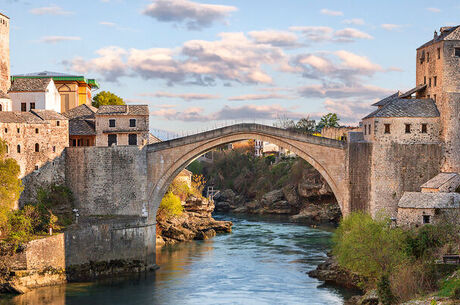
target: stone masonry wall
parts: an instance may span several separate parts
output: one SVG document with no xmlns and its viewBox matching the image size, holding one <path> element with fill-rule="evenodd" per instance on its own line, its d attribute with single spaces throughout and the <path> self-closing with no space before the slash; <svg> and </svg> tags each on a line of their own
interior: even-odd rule
<svg viewBox="0 0 460 305">
<path fill-rule="evenodd" d="M 72 190 L 75 200 L 75 204 L 81 215 L 142 215 L 142 210 L 146 205 L 147 169 L 145 148 L 134 146 L 126 146 L 122 147 L 71 147 L 67 149 L 66 158 L 66 179 L 68 187 Z"/>
<path fill-rule="evenodd" d="M 147 144 L 148 140 L 149 130 L 149 116 L 121 115 L 96 115 L 96 146 L 108 146 L 108 134 L 112 133 L 117 135 L 117 145 L 128 145 L 128 135 L 130 131 L 134 134 L 138 134 L 137 141 L 137 145 L 143 145 Z M 109 127 L 109 119 L 115 119 L 116 127 Z M 130 119 L 136 119 L 136 127 L 130 127 Z"/>
<path fill-rule="evenodd" d="M 438 144 L 400 144 L 393 143 L 389 144 L 373 145 L 372 150 L 371 175 L 370 209 L 371 215 L 375 216 L 379 211 L 384 210 L 391 216 L 396 216 L 397 212 L 397 205 L 399 200 L 405 191 L 420 191 L 420 186 L 427 181 L 437 175 L 440 171 L 442 159 L 442 146 Z"/>
<path fill-rule="evenodd" d="M 27 243 L 24 251 L 16 255 L 12 268 L 18 270 L 42 270 L 48 267 L 51 267 L 55 269 L 65 269 L 65 258 L 64 237 L 64 233 L 33 240 Z"/>
<path fill-rule="evenodd" d="M 349 177 L 350 199 L 350 212 L 357 211 L 368 211 L 369 209 L 368 205 L 370 197 L 369 195 L 371 188 L 370 172 L 372 161 L 372 143 L 359 142 L 357 143 L 348 143 L 348 167 Z"/>
<path fill-rule="evenodd" d="M 9 35 L 10 22 L 9 18 L 5 16 L 0 13 L 0 90 L 6 93 L 10 86 L 10 68 Z"/>
</svg>

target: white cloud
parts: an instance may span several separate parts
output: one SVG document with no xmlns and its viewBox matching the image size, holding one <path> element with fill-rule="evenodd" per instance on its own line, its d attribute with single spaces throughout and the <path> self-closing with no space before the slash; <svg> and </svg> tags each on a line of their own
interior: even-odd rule
<svg viewBox="0 0 460 305">
<path fill-rule="evenodd" d="M 365 23 L 366 22 L 362 19 L 358 18 L 355 18 L 351 19 L 347 19 L 343 21 L 343 23 L 353 25 L 364 25 Z"/>
<path fill-rule="evenodd" d="M 98 23 L 101 25 L 112 27 L 115 27 L 116 25 L 116 23 L 106 21 L 102 21 Z"/>
<path fill-rule="evenodd" d="M 342 66 L 346 68 L 361 72 L 363 75 L 368 73 L 372 74 L 378 71 L 382 71 L 383 70 L 381 66 L 377 64 L 372 63 L 367 57 L 358 55 L 344 50 L 340 50 L 333 53 L 338 56 L 342 61 Z"/>
<path fill-rule="evenodd" d="M 427 10 L 434 13 L 439 13 L 442 11 L 438 8 L 430 7 L 425 9 Z"/>
<path fill-rule="evenodd" d="M 73 12 L 64 10 L 64 9 L 58 6 L 50 6 L 46 7 L 41 7 L 32 9 L 29 11 L 31 14 L 38 15 L 69 15 L 73 14 Z"/>
<path fill-rule="evenodd" d="M 274 46 L 287 47 L 298 46 L 298 39 L 297 35 L 293 33 L 288 31 L 268 30 L 262 31 L 252 31 L 247 34 L 256 42 L 263 44 L 269 44 Z"/>
<path fill-rule="evenodd" d="M 403 27 L 401 26 L 403 25 L 393 24 L 381 24 L 381 28 L 382 28 L 389 31 L 397 30 Z"/>
<path fill-rule="evenodd" d="M 364 100 L 344 99 L 337 100 L 333 99 L 326 99 L 323 104 L 326 112 L 330 112 L 337 113 L 340 119 L 341 123 L 356 124 L 373 109 L 369 106 L 376 101 L 374 100 L 370 100 L 362 101 Z"/>
<path fill-rule="evenodd" d="M 254 100 L 258 100 L 279 99 L 292 99 L 295 97 L 288 95 L 284 94 L 270 93 L 268 94 L 249 94 L 231 97 L 228 98 L 229 101 L 239 101 Z"/>
<path fill-rule="evenodd" d="M 155 0 L 145 8 L 142 13 L 162 22 L 185 23 L 189 30 L 199 30 L 205 27 L 209 27 L 216 21 L 225 21 L 231 12 L 237 11 L 237 7 L 231 6 L 199 3 L 186 0 Z"/>
<path fill-rule="evenodd" d="M 344 15 L 343 12 L 339 11 L 337 11 L 326 9 L 322 9 L 320 12 L 325 15 L 332 16 L 342 16 Z"/>
<path fill-rule="evenodd" d="M 39 42 L 46 43 L 51 43 L 49 44 L 57 43 L 65 41 L 77 41 L 81 40 L 81 37 L 75 36 L 43 36 L 39 41 Z"/>
<path fill-rule="evenodd" d="M 325 26 L 293 26 L 289 28 L 292 32 L 293 31 L 301 32 L 308 40 L 316 42 L 322 42 L 326 41 L 333 42 L 351 42 L 357 39 L 373 39 L 372 36 L 362 31 L 352 28 L 347 28 L 335 31 L 333 28 Z"/>
<path fill-rule="evenodd" d="M 340 41 L 352 41 L 355 39 L 374 39 L 374 37 L 366 33 L 356 29 L 352 28 L 344 28 L 346 29 L 339 30 L 334 33 L 334 36 Z"/>
<path fill-rule="evenodd" d="M 217 99 L 221 97 L 218 95 L 213 94 L 191 93 L 174 93 L 158 91 L 159 92 L 153 93 L 155 94 L 146 93 L 138 94 L 141 96 L 150 96 L 162 98 L 179 98 L 187 101 L 196 100 L 200 100 Z"/>
<path fill-rule="evenodd" d="M 327 84 L 319 84 L 302 86 L 297 89 L 300 96 L 307 98 L 318 98 L 318 97 L 335 99 L 350 98 L 365 98 L 367 99 L 383 97 L 386 95 L 391 94 L 393 91 L 382 88 L 377 86 L 369 85 L 355 84 L 347 86 L 343 84 L 335 84 L 329 83 Z"/>
</svg>

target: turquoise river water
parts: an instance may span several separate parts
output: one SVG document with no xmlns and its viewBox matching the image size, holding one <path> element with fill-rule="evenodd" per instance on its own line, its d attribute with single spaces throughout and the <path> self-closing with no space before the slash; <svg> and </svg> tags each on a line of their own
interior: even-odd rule
<svg viewBox="0 0 460 305">
<path fill-rule="evenodd" d="M 203 305 L 212 304 L 341 304 L 353 292 L 325 285 L 305 274 L 324 260 L 330 247 L 331 233 L 326 230 L 290 223 L 285 218 L 226 216 L 215 217 L 233 221 L 233 233 L 216 236 L 210 240 L 189 242 L 161 249 L 157 254 L 157 263 L 161 269 L 149 274 L 93 283 L 77 283 L 37 289 L 25 295 L 0 299 L 0 304 L 35 304 L 71 305 L 96 304 L 100 305 L 131 304 L 147 305 L 154 304 L 182 305 L 193 304 Z"/>
</svg>

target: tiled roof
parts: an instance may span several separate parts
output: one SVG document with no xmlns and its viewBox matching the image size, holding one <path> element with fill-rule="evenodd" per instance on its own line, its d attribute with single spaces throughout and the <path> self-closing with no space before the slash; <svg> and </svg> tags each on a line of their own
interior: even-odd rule
<svg viewBox="0 0 460 305">
<path fill-rule="evenodd" d="M 51 78 L 20 78 L 12 81 L 11 87 L 9 91 L 10 92 L 20 92 L 41 91 L 46 91 L 46 89 L 51 80 Z"/>
<path fill-rule="evenodd" d="M 460 25 L 458 26 L 446 27 L 442 27 L 439 34 L 435 38 L 424 44 L 418 48 L 416 49 L 419 49 L 438 42 L 440 41 L 447 40 L 460 40 Z"/>
<path fill-rule="evenodd" d="M 39 117 L 44 120 L 68 120 L 68 118 L 52 110 L 34 109 L 35 110 L 31 110 L 31 112 Z"/>
<path fill-rule="evenodd" d="M 84 104 L 77 107 L 71 109 L 63 113 L 63 115 L 70 119 L 78 118 L 81 119 L 85 119 L 94 118 L 95 113 L 99 110 L 98 109 L 90 105 L 89 105 Z"/>
<path fill-rule="evenodd" d="M 10 99 L 10 98 L 4 91 L 0 90 L 0 99 Z"/>
<path fill-rule="evenodd" d="M 34 114 L 29 112 L 17 112 L 7 111 L 4 111 L 0 112 L 0 123 L 21 123 L 40 124 L 44 124 L 47 122 L 42 119 Z"/>
<path fill-rule="evenodd" d="M 374 117 L 439 117 L 440 115 L 435 103 L 432 99 L 404 99 L 398 98 L 390 101 L 381 108 L 376 110 L 367 116 L 362 119 Z"/>
<path fill-rule="evenodd" d="M 399 91 L 394 94 L 387 97 L 371 105 L 372 106 L 383 106 L 389 102 L 390 101 L 397 98 L 401 95 L 401 92 Z"/>
<path fill-rule="evenodd" d="M 444 208 L 460 208 L 460 193 L 446 193 L 438 192 L 434 193 L 412 192 L 405 192 L 401 198 L 398 204 L 398 208 L 412 208 L 421 209 Z"/>
<path fill-rule="evenodd" d="M 416 87 L 400 95 L 400 98 L 407 98 L 411 96 L 412 94 L 425 89 L 428 86 L 425 84 L 417 86 Z"/>
<path fill-rule="evenodd" d="M 100 106 L 97 112 L 98 115 L 149 115 L 149 110 L 148 105 L 103 105 L 101 106 Z"/>
<path fill-rule="evenodd" d="M 441 173 L 439 174 L 422 185 L 420 186 L 423 188 L 432 188 L 436 189 L 440 187 L 446 183 L 450 181 L 449 180 L 453 179 L 459 175 L 456 173 Z"/>
<path fill-rule="evenodd" d="M 36 72 L 32 73 L 20 74 L 14 75 L 14 77 L 47 77 L 45 76 L 52 77 L 82 77 L 78 75 L 73 75 L 65 73 L 55 72 L 47 71 L 43 71 L 41 72 Z"/>
<path fill-rule="evenodd" d="M 71 119 L 69 122 L 69 134 L 72 135 L 94 135 L 96 134 L 95 130 L 94 121 L 79 119 Z"/>
</svg>

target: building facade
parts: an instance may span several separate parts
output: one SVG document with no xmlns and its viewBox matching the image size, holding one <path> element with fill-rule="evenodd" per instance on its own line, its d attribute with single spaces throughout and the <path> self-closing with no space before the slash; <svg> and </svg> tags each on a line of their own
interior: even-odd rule
<svg viewBox="0 0 460 305">
<path fill-rule="evenodd" d="M 10 19 L 5 14 L 0 13 L 0 91 L 7 93 L 10 86 L 10 60 L 9 41 Z"/>
<path fill-rule="evenodd" d="M 11 77 L 13 82 L 20 79 L 41 79 L 52 78 L 60 95 L 60 108 L 59 112 L 63 113 L 82 104 L 91 105 L 92 95 L 92 91 L 99 88 L 98 82 L 94 79 L 88 79 L 80 75 L 73 75 L 47 71 L 25 74 L 15 75 Z"/>
<path fill-rule="evenodd" d="M 34 109 L 49 110 L 57 112 L 61 112 L 61 98 L 59 93 L 52 78 L 44 78 L 36 79 L 20 78 L 12 81 L 12 83 L 8 94 L 11 100 L 12 107 L 12 111 L 19 111 L 26 112 Z"/>
<path fill-rule="evenodd" d="M 11 111 L 12 109 L 12 104 L 11 100 L 7 94 L 2 91 L 0 91 L 0 111 Z"/>
<path fill-rule="evenodd" d="M 62 115 L 66 116 L 69 120 L 69 146 L 73 147 L 92 146 L 96 146 L 95 115 L 98 109 L 90 105 L 84 104 L 69 110 Z"/>
<path fill-rule="evenodd" d="M 96 146 L 129 145 L 144 145 L 148 143 L 149 139 L 149 110 L 147 105 L 105 105 L 100 106 L 95 116 Z"/>
</svg>

